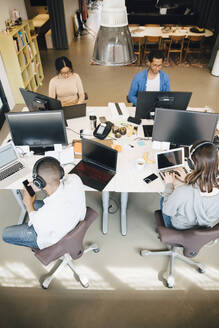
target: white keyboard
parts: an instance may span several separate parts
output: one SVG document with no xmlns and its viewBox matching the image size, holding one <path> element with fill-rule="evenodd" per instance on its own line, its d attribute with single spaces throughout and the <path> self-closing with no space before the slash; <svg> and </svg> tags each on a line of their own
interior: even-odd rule
<svg viewBox="0 0 219 328">
<path fill-rule="evenodd" d="M 115 120 L 121 119 L 123 120 L 127 120 L 129 116 L 129 112 L 127 108 L 126 107 L 125 103 L 110 103 L 112 102 L 108 103 L 108 107 L 111 113 L 112 118 Z"/>
</svg>

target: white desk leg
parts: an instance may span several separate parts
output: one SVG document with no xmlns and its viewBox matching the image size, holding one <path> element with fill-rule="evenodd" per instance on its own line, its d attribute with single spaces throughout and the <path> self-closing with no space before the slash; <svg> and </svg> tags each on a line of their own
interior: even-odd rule
<svg viewBox="0 0 219 328">
<path fill-rule="evenodd" d="M 21 212 L 18 220 L 18 224 L 22 224 L 24 221 L 24 220 L 26 213 L 26 208 L 23 202 L 21 192 L 19 189 L 12 189 L 12 192 L 15 198 L 21 209 Z"/>
<path fill-rule="evenodd" d="M 128 192 L 121 192 L 121 231 L 122 235 L 126 235 L 127 231 L 127 225 L 126 214 L 128 198 Z"/>
<path fill-rule="evenodd" d="M 107 191 L 103 191 L 102 194 L 102 204 L 103 208 L 102 225 L 102 230 L 105 235 L 108 231 L 108 216 L 109 200 L 109 192 Z"/>
</svg>

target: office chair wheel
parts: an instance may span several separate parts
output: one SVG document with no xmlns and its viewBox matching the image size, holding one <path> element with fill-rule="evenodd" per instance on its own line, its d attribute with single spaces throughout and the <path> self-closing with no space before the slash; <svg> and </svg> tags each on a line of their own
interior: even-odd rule
<svg viewBox="0 0 219 328">
<path fill-rule="evenodd" d="M 167 287 L 169 288 L 173 288 L 174 286 L 174 281 L 175 283 L 174 277 L 170 276 L 169 276 L 166 282 L 167 283 Z"/>
<path fill-rule="evenodd" d="M 84 276 L 79 276 L 79 279 L 81 284 L 83 288 L 88 288 L 89 287 L 89 283 L 87 278 Z"/>
<path fill-rule="evenodd" d="M 146 256 L 151 254 L 151 251 L 147 250 L 140 250 L 140 255 L 142 256 Z"/>
<path fill-rule="evenodd" d="M 47 290 L 49 288 L 47 287 L 42 284 L 42 286 L 41 284 L 42 289 Z"/>
<path fill-rule="evenodd" d="M 205 269 L 200 267 L 198 268 L 198 272 L 202 274 L 203 273 L 205 273 Z"/>
<path fill-rule="evenodd" d="M 99 250 L 101 249 L 97 248 L 92 251 L 95 253 L 99 253 L 101 251 Z"/>
</svg>

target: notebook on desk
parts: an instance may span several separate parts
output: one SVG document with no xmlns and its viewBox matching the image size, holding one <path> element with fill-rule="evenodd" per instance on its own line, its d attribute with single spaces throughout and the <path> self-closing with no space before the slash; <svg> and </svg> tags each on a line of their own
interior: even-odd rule
<svg viewBox="0 0 219 328">
<path fill-rule="evenodd" d="M 0 188 L 5 188 L 15 182 L 19 179 L 26 176 L 30 171 L 28 168 L 26 168 L 19 158 L 15 148 L 13 142 L 10 142 L 5 145 L 0 147 Z"/>
<path fill-rule="evenodd" d="M 68 173 L 73 174 L 71 173 L 77 174 L 81 178 L 83 183 L 88 186 L 98 190 L 102 191 L 116 173 L 117 159 L 117 151 L 111 148 L 97 142 L 88 139 L 82 138 L 82 160 Z"/>
<path fill-rule="evenodd" d="M 159 173 L 161 173 L 161 177 L 162 177 L 162 173 L 173 171 L 174 173 L 174 169 L 178 167 L 182 167 L 184 168 L 185 163 L 184 148 L 178 148 L 174 149 L 157 153 L 156 154 L 156 167 Z"/>
</svg>

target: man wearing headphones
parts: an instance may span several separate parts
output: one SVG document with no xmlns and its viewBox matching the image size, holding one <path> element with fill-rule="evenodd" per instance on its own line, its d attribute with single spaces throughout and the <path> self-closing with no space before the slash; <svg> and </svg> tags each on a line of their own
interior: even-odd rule
<svg viewBox="0 0 219 328">
<path fill-rule="evenodd" d="M 38 189 L 45 190 L 49 196 L 43 200 L 39 207 L 39 202 L 35 201 L 35 196 L 31 197 L 25 189 L 23 201 L 29 215 L 29 220 L 28 224 L 23 224 L 11 226 L 4 229 L 2 236 L 4 241 L 13 244 L 39 249 L 43 249 L 56 243 L 77 225 L 79 221 L 84 220 L 86 212 L 86 208 L 85 193 L 82 181 L 78 176 L 74 174 L 64 177 L 64 171 L 58 160 L 52 157 L 44 157 L 36 162 L 33 168 L 33 185 Z"/>
<path fill-rule="evenodd" d="M 210 227 L 216 224 L 219 220 L 219 187 L 218 154 L 217 148 L 213 143 L 206 141 L 198 141 L 191 148 L 188 163 L 191 170 L 190 174 L 186 174 L 182 168 L 178 168 L 180 176 L 172 174 L 165 174 L 165 188 L 161 202 L 161 206 L 164 222 L 166 227 L 172 227 L 178 229 L 188 229 L 197 226 L 205 226 Z M 175 177 L 185 183 L 185 184 L 174 189 L 174 183 Z"/>
</svg>

